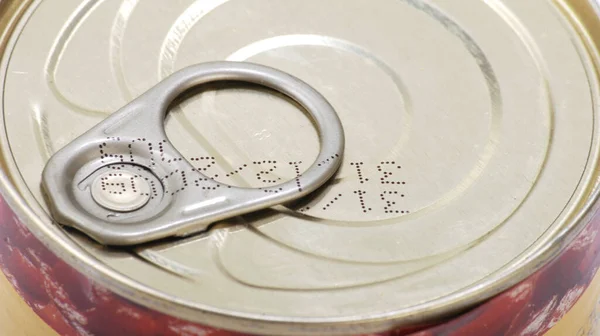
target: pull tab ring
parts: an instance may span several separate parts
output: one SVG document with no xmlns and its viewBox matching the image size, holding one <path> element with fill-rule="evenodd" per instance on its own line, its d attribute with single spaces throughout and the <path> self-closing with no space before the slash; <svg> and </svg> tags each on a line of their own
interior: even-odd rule
<svg viewBox="0 0 600 336">
<path fill-rule="evenodd" d="M 316 190 L 332 177 L 340 166 L 344 147 L 344 135 L 341 123 L 334 109 L 321 94 L 304 82 L 290 75 L 272 68 L 251 63 L 231 62 L 211 62 L 188 67 L 173 74 L 67 145 L 50 158 L 43 172 L 42 183 L 53 217 L 58 223 L 76 228 L 105 245 L 133 245 L 171 236 L 183 236 L 206 230 L 211 223 L 298 199 Z M 216 81 L 239 81 L 257 84 L 273 89 L 293 99 L 305 109 L 313 120 L 319 134 L 320 152 L 316 160 L 305 172 L 294 179 L 279 185 L 263 188 L 242 188 L 220 183 L 203 174 L 201 169 L 196 168 L 181 155 L 168 139 L 164 127 L 164 120 L 170 104 L 185 91 L 193 87 Z"/>
</svg>

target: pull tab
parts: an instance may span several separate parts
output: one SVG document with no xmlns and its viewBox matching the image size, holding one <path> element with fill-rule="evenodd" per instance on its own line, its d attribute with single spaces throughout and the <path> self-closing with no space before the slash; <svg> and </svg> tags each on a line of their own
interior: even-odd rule
<svg viewBox="0 0 600 336">
<path fill-rule="evenodd" d="M 256 64 L 232 62 L 214 62 L 191 66 L 173 74 L 60 150 L 49 160 L 44 170 L 42 183 L 54 218 L 58 223 L 79 229 L 101 243 L 109 245 L 129 245 L 143 243 L 171 236 L 183 236 L 205 230 L 213 222 L 259 210 L 300 198 L 316 190 L 333 176 L 341 164 L 344 144 L 344 134 L 340 120 L 332 107 L 321 94 L 299 79 L 272 68 Z M 293 180 L 267 188 L 241 188 L 220 183 L 208 177 L 185 160 L 167 138 L 164 126 L 164 120 L 170 104 L 185 91 L 193 87 L 215 81 L 240 81 L 262 85 L 283 93 L 298 102 L 311 116 L 320 136 L 320 154 L 307 171 Z"/>
</svg>

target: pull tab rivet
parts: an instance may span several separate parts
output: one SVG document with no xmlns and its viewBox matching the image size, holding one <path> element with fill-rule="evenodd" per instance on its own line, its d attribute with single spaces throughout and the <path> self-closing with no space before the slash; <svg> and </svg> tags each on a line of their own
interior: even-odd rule
<svg viewBox="0 0 600 336">
<path fill-rule="evenodd" d="M 139 175 L 129 171 L 122 169 L 111 172 L 107 172 L 98 176 L 92 183 L 91 193 L 92 197 L 97 204 L 109 210 L 119 212 L 131 212 L 139 209 L 146 205 L 150 199 L 150 186 L 146 180 Z"/>
</svg>

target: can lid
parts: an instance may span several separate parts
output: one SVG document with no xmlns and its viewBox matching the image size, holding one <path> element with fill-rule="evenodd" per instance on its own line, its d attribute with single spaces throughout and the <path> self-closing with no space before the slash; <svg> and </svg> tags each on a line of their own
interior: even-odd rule
<svg viewBox="0 0 600 336">
<path fill-rule="evenodd" d="M 566 234 L 575 230 L 590 201 L 594 200 L 599 152 L 597 50 L 589 41 L 587 23 L 576 16 L 592 8 L 587 0 L 428 1 L 412 0 L 361 1 L 357 0 L 221 1 L 125 1 L 35 0 L 24 15 L 4 53 L 2 92 L 2 154 L 9 174 L 32 214 L 31 223 L 57 251 L 95 270 L 94 277 L 127 297 L 178 316 L 230 329 L 266 334 L 346 333 L 374 331 L 452 313 L 470 303 L 485 299 L 528 275 L 561 246 Z M 50 155 L 176 70 L 189 65 L 214 60 L 251 61 L 283 70 L 309 83 L 328 99 L 340 116 L 346 135 L 345 156 L 337 179 L 308 199 L 220 223 L 203 234 L 141 246 L 128 253 L 97 245 L 85 237 L 52 224 L 40 189 L 41 172 Z M 319 151 L 317 132 L 293 102 L 253 87 L 228 83 L 209 86 L 174 108 L 166 125 L 168 138 L 196 169 L 220 182 L 243 187 L 264 187 L 294 178 L 311 164 Z M 94 200 L 114 210 L 135 208 L 148 200 L 107 193 L 96 185 Z"/>
</svg>

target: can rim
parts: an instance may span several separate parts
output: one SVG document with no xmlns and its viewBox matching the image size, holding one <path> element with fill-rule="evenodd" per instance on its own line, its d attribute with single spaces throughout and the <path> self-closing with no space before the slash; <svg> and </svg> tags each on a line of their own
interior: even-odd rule
<svg viewBox="0 0 600 336">
<path fill-rule="evenodd" d="M 0 193 L 17 217 L 45 246 L 87 277 L 124 298 L 170 315 L 211 326 L 255 333 L 265 333 L 264 320 L 274 328 L 270 331 L 280 334 L 320 333 L 325 332 L 338 334 L 381 331 L 428 322 L 453 315 L 457 312 L 482 302 L 517 284 L 544 266 L 561 252 L 583 229 L 600 206 L 600 188 L 597 174 L 594 181 L 587 181 L 590 191 L 588 199 L 552 238 L 541 244 L 540 248 L 506 268 L 497 271 L 472 285 L 438 299 L 395 311 L 367 317 L 323 318 L 310 318 L 294 319 L 245 313 L 234 313 L 197 303 L 193 304 L 165 294 L 140 283 L 112 269 L 74 243 L 60 244 L 72 239 L 47 218 L 39 217 L 18 191 L 12 178 L 3 169 L 0 173 Z M 15 41 L 14 30 L 28 21 L 22 18 L 35 7 L 36 0 L 25 0 L 17 2 L 7 2 L 5 14 L 9 19 L 0 18 L 0 23 L 6 21 L 4 30 L 0 36 L 0 48 L 4 50 Z M 581 37 L 582 43 L 590 55 L 589 60 L 581 60 L 588 63 L 596 84 L 599 80 L 598 71 L 600 56 L 597 51 L 592 51 L 594 43 L 582 23 L 575 19 L 577 15 L 564 0 L 553 0 L 557 8 L 564 14 L 564 18 Z M 600 15 L 600 8 L 597 0 L 580 0 L 581 11 L 590 10 L 596 16 Z M 3 57 L 1 64 L 6 65 L 10 57 Z M 6 141 L 6 133 L 2 132 L 0 140 Z M 592 95 L 593 100 L 598 101 L 600 97 Z M 1 161 L 2 166 L 6 167 L 7 162 Z M 0 92 L 1 98 L 5 92 Z"/>
</svg>

